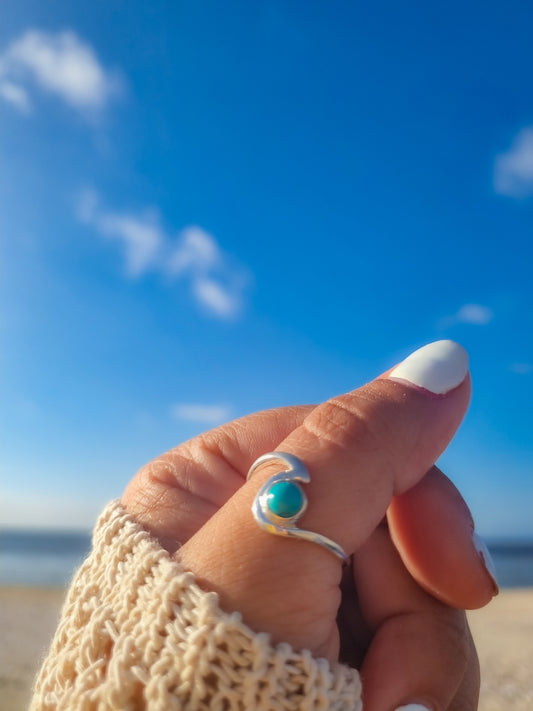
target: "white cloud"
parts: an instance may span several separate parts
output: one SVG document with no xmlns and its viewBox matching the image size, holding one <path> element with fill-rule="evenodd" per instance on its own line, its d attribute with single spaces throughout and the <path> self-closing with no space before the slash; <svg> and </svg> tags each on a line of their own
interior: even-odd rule
<svg viewBox="0 0 533 711">
<path fill-rule="evenodd" d="M 511 371 L 519 375 L 527 375 L 533 371 L 533 365 L 529 363 L 520 362 L 522 363 L 513 363 L 511 366 Z"/>
<path fill-rule="evenodd" d="M 77 206 L 77 216 L 81 221 L 94 227 L 104 237 L 118 240 L 122 245 L 124 253 L 126 272 L 133 277 L 138 276 L 157 264 L 162 249 L 166 238 L 157 221 L 157 216 L 153 211 L 140 215 L 107 211 L 100 208 L 98 195 L 93 189 L 85 189 L 80 195 Z"/>
<path fill-rule="evenodd" d="M 493 316 L 492 310 L 484 306 L 476 304 L 464 304 L 459 310 L 455 316 L 456 320 L 461 323 L 466 323 L 478 325 L 486 325 L 492 320 Z"/>
<path fill-rule="evenodd" d="M 204 404 L 182 403 L 173 405 L 171 411 L 173 416 L 177 419 L 200 423 L 208 425 L 215 425 L 220 424 L 229 420 L 231 413 L 231 409 L 228 405 L 212 404 Z"/>
<path fill-rule="evenodd" d="M 190 226 L 182 230 L 179 243 L 171 253 L 166 263 L 167 271 L 171 274 L 178 275 L 189 269 L 199 272 L 205 272 L 220 262 L 221 256 L 219 248 L 214 237 L 198 226 Z"/>
<path fill-rule="evenodd" d="M 157 259 L 164 241 L 164 236 L 157 223 L 156 217 L 149 214 L 139 216 L 126 214 L 117 214 L 110 213 L 100 215 L 96 225 L 103 236 L 120 240 L 124 248 L 127 273 L 136 277 L 151 267 Z"/>
<path fill-rule="evenodd" d="M 101 205 L 99 195 L 89 187 L 79 194 L 75 213 L 81 222 L 96 229 L 101 236 L 118 240 L 122 246 L 127 274 L 132 277 L 139 277 L 148 270 L 174 280 L 181 279 L 187 280 L 190 284 L 193 297 L 202 308 L 218 318 L 229 319 L 235 317 L 243 308 L 245 287 L 247 283 L 247 273 L 241 266 L 235 266 L 213 236 L 198 226 L 189 226 L 180 232 L 177 239 L 171 238 L 160 226 L 157 211 L 153 210 L 139 214 L 128 212 L 117 212 L 104 209 Z"/>
<path fill-rule="evenodd" d="M 16 108 L 22 113 L 29 113 L 31 109 L 31 103 L 27 91 L 22 86 L 7 80 L 0 80 L 0 96 L 5 100 Z"/>
<path fill-rule="evenodd" d="M 465 304 L 454 314 L 441 319 L 438 326 L 445 328 L 459 324 L 486 325 L 492 321 L 493 317 L 493 313 L 490 308 L 477 304 Z"/>
<path fill-rule="evenodd" d="M 494 171 L 494 188 L 497 193 L 517 198 L 533 195 L 533 127 L 528 127 L 519 132 L 508 151 L 496 156 Z"/>
<path fill-rule="evenodd" d="M 26 32 L 8 46 L 1 58 L 2 85 L 11 84 L 16 80 L 19 91 L 21 81 L 33 83 L 46 92 L 53 94 L 61 99 L 71 107 L 89 116 L 104 108 L 109 101 L 121 91 L 121 81 L 117 73 L 103 67 L 92 47 L 70 30 L 56 33 L 49 33 L 33 29 Z M 20 110 L 24 110 L 24 98 L 13 101 L 13 90 L 10 98 L 5 96 L 5 90 L 2 95 Z M 27 100 L 27 89 L 21 89 L 25 92 Z"/>
<path fill-rule="evenodd" d="M 234 316 L 240 311 L 240 300 L 237 294 L 232 293 L 231 289 L 209 278 L 196 278 L 193 283 L 194 292 L 198 301 L 210 311 L 219 316 L 229 318 Z"/>
</svg>

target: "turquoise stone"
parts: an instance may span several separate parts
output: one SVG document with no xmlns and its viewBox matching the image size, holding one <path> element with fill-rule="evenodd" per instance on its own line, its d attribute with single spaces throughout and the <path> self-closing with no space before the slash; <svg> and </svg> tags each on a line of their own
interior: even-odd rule
<svg viewBox="0 0 533 711">
<path fill-rule="evenodd" d="M 285 518 L 290 518 L 294 516 L 301 510 L 304 500 L 302 491 L 298 485 L 289 481 L 283 481 L 275 483 L 269 490 L 267 497 L 267 505 L 271 512 L 280 517 Z"/>
</svg>

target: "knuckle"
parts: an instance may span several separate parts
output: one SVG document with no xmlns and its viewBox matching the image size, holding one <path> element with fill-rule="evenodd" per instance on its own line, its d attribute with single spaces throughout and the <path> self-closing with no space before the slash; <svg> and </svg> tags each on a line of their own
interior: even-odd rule
<svg viewBox="0 0 533 711">
<path fill-rule="evenodd" d="M 371 411 L 365 400 L 360 397 L 346 396 L 332 399 L 314 409 L 304 422 L 304 427 L 317 438 L 342 449 L 350 447 L 357 441 L 359 451 L 372 454 L 378 451 L 382 453 L 387 450 L 390 442 L 389 432 L 390 428 L 374 407 Z"/>
<path fill-rule="evenodd" d="M 471 659 L 472 653 L 471 638 L 465 613 L 448 607 L 443 614 L 434 617 L 434 623 L 438 637 L 441 641 L 443 647 L 453 651 L 457 666 L 465 671 Z"/>
<path fill-rule="evenodd" d="M 183 445 L 180 449 L 182 460 L 181 469 L 185 468 L 185 473 L 193 468 L 196 478 L 200 473 L 209 478 L 211 472 L 219 470 L 226 470 L 232 468 L 231 462 L 236 458 L 236 446 L 231 443 L 239 441 L 239 425 L 232 423 L 225 426 L 226 436 L 223 437 L 218 429 L 201 434 Z"/>
<path fill-rule="evenodd" d="M 183 457 L 176 451 L 171 450 L 153 459 L 149 462 L 140 470 L 139 474 L 148 486 L 161 485 L 171 486 L 176 484 L 177 474 L 183 468 Z"/>
<path fill-rule="evenodd" d="M 129 512 L 135 515 L 141 520 L 152 515 L 157 508 L 161 498 L 161 492 L 160 481 L 153 468 L 156 460 L 143 466 L 136 474 L 126 489 L 122 500 Z"/>
<path fill-rule="evenodd" d="M 449 708 L 449 711 L 475 711 L 478 707 L 481 683 L 480 676 L 480 666 L 476 650 L 472 642 L 471 647 L 471 652 L 467 667 L 464 676 L 457 692 Z"/>
<path fill-rule="evenodd" d="M 462 657 L 463 665 L 463 674 L 457 691 L 451 703 L 448 708 L 448 711 L 475 711 L 478 707 L 481 683 L 480 674 L 480 666 L 477 651 L 466 619 L 463 630 L 463 639 L 461 643 L 460 653 Z"/>
<path fill-rule="evenodd" d="M 179 448 L 169 451 L 155 458 L 146 464 L 138 471 L 127 490 L 126 494 L 130 509 L 134 508 L 137 514 L 145 516 L 166 510 L 176 498 L 180 499 L 188 495 L 191 489 L 194 477 L 193 464 L 187 453 Z"/>
</svg>

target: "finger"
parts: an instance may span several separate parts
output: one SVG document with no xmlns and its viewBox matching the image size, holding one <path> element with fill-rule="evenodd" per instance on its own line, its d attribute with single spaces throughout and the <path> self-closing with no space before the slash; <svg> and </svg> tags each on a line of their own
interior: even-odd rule
<svg viewBox="0 0 533 711">
<path fill-rule="evenodd" d="M 472 636 L 469 631 L 469 647 L 470 653 L 466 671 L 458 690 L 447 711 L 476 711 L 478 708 L 480 685 L 480 667 L 477 653 Z"/>
<path fill-rule="evenodd" d="M 472 515 L 456 487 L 437 467 L 433 467 L 421 482 L 403 494 L 393 498 L 387 513 L 391 537 L 407 569 L 422 587 L 446 603 L 464 609 L 474 609 L 487 604 L 498 591 L 493 565 L 488 551 L 475 531 Z"/>
<path fill-rule="evenodd" d="M 469 666 L 470 650 L 470 638 L 464 612 L 443 604 L 422 590 L 408 573 L 390 539 L 387 528 L 379 527 L 353 557 L 354 576 L 360 610 L 374 636 L 365 657 L 361 670 L 365 711 L 388 711 L 417 703 L 429 709 L 447 709 L 459 690 Z"/>
<path fill-rule="evenodd" d="M 339 633 L 340 648 L 339 653 L 339 662 L 356 669 L 360 669 L 372 639 L 372 632 L 362 615 L 359 605 L 357 592 L 354 579 L 353 557 L 343 568 L 340 586 L 341 592 L 341 603 L 337 615 L 336 622 Z"/>
<path fill-rule="evenodd" d="M 450 342 L 438 342 L 414 354 L 414 363 L 408 359 L 397 369 L 368 385 L 316 407 L 303 422 L 277 449 L 300 456 L 309 469 L 311 481 L 307 488 L 309 507 L 299 523 L 301 528 L 318 532 L 336 541 L 350 554 L 362 544 L 383 518 L 393 495 L 404 492 L 420 480 L 447 445 L 466 411 L 470 391 L 466 354 L 462 348 Z M 337 655 L 339 642 L 335 627 L 325 621 L 334 621 L 340 598 L 338 587 L 341 569 L 336 558 L 316 544 L 273 536 L 258 527 L 250 513 L 251 504 L 259 487 L 273 472 L 266 466 L 250 479 L 179 551 L 179 558 L 210 588 L 218 591 L 225 608 L 242 611 L 249 624 L 274 636 L 333 659 Z"/>
<path fill-rule="evenodd" d="M 127 487 L 121 502 L 151 534 L 159 538 L 163 546 L 172 551 L 191 537 L 235 492 L 244 483 L 244 477 L 254 460 L 261 454 L 273 448 L 302 422 L 314 406 L 297 406 L 274 409 L 252 414 L 223 425 L 182 444 L 151 461 L 138 472 Z"/>
</svg>

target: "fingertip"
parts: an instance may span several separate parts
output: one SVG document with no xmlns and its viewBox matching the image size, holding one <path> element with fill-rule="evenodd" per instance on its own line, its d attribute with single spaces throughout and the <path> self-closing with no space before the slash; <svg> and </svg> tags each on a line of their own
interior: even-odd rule
<svg viewBox="0 0 533 711">
<path fill-rule="evenodd" d="M 467 377 L 469 366 L 469 359 L 467 351 L 459 344 L 450 340 L 439 340 L 423 346 L 412 353 L 388 373 L 388 377 L 393 380 L 397 380 L 426 391 L 435 395 L 444 395 L 461 385 Z"/>
<path fill-rule="evenodd" d="M 491 580 L 493 587 L 493 596 L 499 595 L 499 586 L 496 569 L 493 559 L 487 546 L 479 534 L 474 530 L 472 533 L 472 538 L 474 546 L 488 575 Z"/>
<path fill-rule="evenodd" d="M 441 471 L 434 467 L 419 484 L 401 495 L 393 498 L 387 514 L 391 538 L 406 567 L 420 586 L 446 604 L 463 609 L 475 609 L 485 606 L 498 592 L 495 570 L 488 550 L 475 530 L 471 513 L 457 489 Z"/>
</svg>

